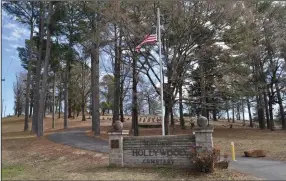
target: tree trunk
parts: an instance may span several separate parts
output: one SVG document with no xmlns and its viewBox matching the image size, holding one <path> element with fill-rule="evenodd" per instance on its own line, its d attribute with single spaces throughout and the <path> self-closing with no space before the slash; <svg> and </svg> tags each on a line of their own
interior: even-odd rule
<svg viewBox="0 0 286 181">
<path fill-rule="evenodd" d="M 237 106 L 237 120 L 240 120 L 240 106 L 238 101 L 236 108 Z"/>
<path fill-rule="evenodd" d="M 81 107 L 82 109 L 82 121 L 86 121 L 85 112 L 85 103 L 82 103 Z M 82 101 L 84 101 L 85 98 L 84 97 L 84 95 L 82 99 L 84 99 Z"/>
<path fill-rule="evenodd" d="M 264 109 L 263 96 L 261 92 L 259 90 L 258 99 L 258 114 L 259 124 L 261 129 L 265 129 L 265 122 Z"/>
<path fill-rule="evenodd" d="M 183 109 L 182 94 L 182 85 L 180 85 L 179 90 L 179 106 L 180 120 L 180 125 L 181 129 L 185 129 L 185 122 L 183 116 Z"/>
<path fill-rule="evenodd" d="M 235 121 L 235 106 L 233 101 L 232 106 L 232 115 L 233 113 L 232 117 L 233 121 L 232 119 L 233 124 Z"/>
<path fill-rule="evenodd" d="M 165 126 L 165 135 L 168 135 L 169 133 L 169 116 L 170 112 L 169 111 L 170 109 L 168 107 L 169 104 L 168 101 L 165 101 L 165 115 L 164 120 L 165 118 L 164 122 L 165 122 L 164 128 Z"/>
<path fill-rule="evenodd" d="M 72 118 L 73 117 L 72 114 L 72 105 L 71 107 L 72 103 L 71 99 L 72 98 L 68 97 L 68 118 Z M 70 92 L 69 93 L 70 95 Z"/>
<path fill-rule="evenodd" d="M 37 136 L 39 137 L 43 136 L 44 132 L 43 127 L 43 116 L 45 105 L 44 106 L 45 102 L 47 89 L 48 68 L 50 56 L 50 49 L 51 31 L 49 27 L 47 30 L 47 35 L 46 50 L 46 54 L 45 58 L 43 76 L 43 80 L 42 89 L 40 95 L 39 116 L 38 123 L 38 129 Z M 51 17 L 53 12 L 52 3 L 51 1 L 49 4 L 48 20 L 47 21 L 48 27 L 52 26 L 51 25 Z"/>
<path fill-rule="evenodd" d="M 123 77 L 120 81 L 120 85 L 121 83 L 120 88 L 120 114 L 121 122 L 124 122 L 124 109 L 123 105 L 124 97 L 124 79 Z M 123 66 L 122 71 L 125 71 L 123 70 L 124 66 L 123 64 Z"/>
<path fill-rule="evenodd" d="M 273 90 L 274 92 L 273 87 L 273 86 L 271 83 L 270 88 L 270 90 L 269 89 L 267 90 L 269 99 L 268 105 L 269 103 L 269 111 L 270 127 L 271 131 L 274 131 L 274 126 L 273 111 L 273 106 L 272 108 L 273 104 Z M 271 92 L 269 91 L 271 90 Z"/>
<path fill-rule="evenodd" d="M 217 121 L 217 118 L 216 107 L 214 107 L 213 112 L 213 120 L 216 121 Z"/>
<path fill-rule="evenodd" d="M 243 120 L 244 124 L 245 122 L 245 117 L 244 104 L 244 100 L 242 98 L 241 103 L 241 108 Z"/>
<path fill-rule="evenodd" d="M 173 108 L 171 105 L 170 112 L 171 116 L 170 114 L 171 120 L 171 126 L 174 130 L 175 126 L 174 117 L 173 112 Z"/>
<path fill-rule="evenodd" d="M 76 111 L 74 108 L 72 118 L 75 119 Z M 75 108 L 75 103 L 74 106 Z"/>
<path fill-rule="evenodd" d="M 170 105 L 168 105 L 170 114 L 171 123 L 171 127 L 174 128 L 175 126 L 174 120 L 173 117 L 173 100 L 171 97 L 170 101 Z"/>
<path fill-rule="evenodd" d="M 99 25 L 100 19 L 99 21 L 99 16 L 97 13 L 95 25 L 94 23 L 92 27 L 92 32 L 94 32 L 93 38 L 94 36 L 95 40 L 93 40 L 92 59 L 91 58 L 92 64 L 91 63 L 92 75 L 91 82 L 92 88 L 92 129 L 94 132 L 95 136 L 99 136 L 100 134 L 100 116 L 99 107 L 100 103 L 99 94 L 100 94 L 99 89 L 99 49 L 100 38 Z"/>
<path fill-rule="evenodd" d="M 286 130 L 285 117 L 284 109 L 282 100 L 279 87 L 277 79 L 275 82 L 275 86 L 277 94 L 278 101 L 280 113 L 282 126 L 282 129 Z"/>
<path fill-rule="evenodd" d="M 49 113 L 52 113 L 53 111 L 52 105 L 50 105 L 49 109 Z"/>
<path fill-rule="evenodd" d="M 52 106 L 53 104 L 52 109 L 53 107 L 52 112 L 52 128 L 55 128 L 55 106 L 56 108 L 55 103 L 55 93 L 56 79 L 55 75 L 54 74 L 53 83 L 53 101 Z"/>
<path fill-rule="evenodd" d="M 81 106 L 82 112 L 82 121 L 86 121 L 85 114 L 85 105 L 86 101 L 85 94 L 85 64 L 86 66 L 85 62 L 83 63 L 82 64 L 82 102 Z"/>
<path fill-rule="evenodd" d="M 117 29 L 117 25 L 114 25 L 115 29 L 115 57 L 114 74 L 114 88 L 113 111 L 113 123 L 117 120 L 119 120 L 119 116 L 120 100 L 119 102 L 120 96 L 120 59 L 119 55 L 118 38 L 117 33 L 118 33 Z"/>
<path fill-rule="evenodd" d="M 253 123 L 251 111 L 251 107 L 250 102 L 248 97 L 247 99 L 247 104 L 249 116 L 250 123 L 250 127 L 254 128 L 253 127 Z"/>
<path fill-rule="evenodd" d="M 121 72 L 119 72 L 120 78 L 119 76 L 120 86 L 120 98 L 119 102 L 120 106 L 120 114 L 121 122 L 124 122 L 124 112 L 123 108 L 124 94 L 123 96 L 124 90 L 124 78 L 122 82 L 121 77 Z M 122 55 L 122 35 L 123 37 L 122 29 L 119 29 L 119 44 L 118 51 L 119 63 L 118 63 L 121 67 L 122 63 L 121 65 Z M 119 70 L 120 71 L 121 71 L 120 67 Z"/>
<path fill-rule="evenodd" d="M 58 100 L 59 99 L 55 98 L 55 113 L 58 113 Z"/>
<path fill-rule="evenodd" d="M 71 66 L 71 62 L 70 58 L 72 58 L 72 45 L 71 36 L 69 39 L 69 50 L 68 50 L 70 55 L 67 59 L 66 70 L 65 74 L 66 73 L 64 85 L 64 90 L 65 88 L 64 95 L 64 129 L 67 129 L 68 127 L 68 118 L 72 117 L 71 116 L 71 101 L 69 97 L 69 79 Z"/>
<path fill-rule="evenodd" d="M 24 131 L 28 131 L 29 127 L 28 120 L 29 122 L 29 103 L 30 91 L 31 79 L 31 75 L 32 57 L 33 41 L 33 37 L 34 27 L 33 20 L 34 16 L 33 9 L 34 2 L 31 2 L 32 8 L 32 13 L 30 21 L 31 25 L 30 23 L 30 39 L 29 54 L 28 71 L 27 75 L 26 90 L 25 107 L 25 118 Z"/>
<path fill-rule="evenodd" d="M 151 101 L 149 93 L 147 93 L 147 97 L 145 98 L 147 98 L 148 110 L 148 114 L 151 115 Z"/>
<path fill-rule="evenodd" d="M 34 95 L 33 97 L 34 93 L 32 91 L 31 95 L 30 106 L 29 118 L 33 117 L 32 116 L 34 105 L 33 107 L 34 99 L 33 101 L 34 97 L 33 99 Z M 31 89 L 34 90 L 34 89 L 35 88 Z"/>
<path fill-rule="evenodd" d="M 59 106 L 58 104 L 59 107 L 58 118 L 62 117 L 61 116 L 61 109 L 62 105 L 61 107 L 62 99 L 62 90 L 60 87 L 59 91 L 58 102 Z"/>
<path fill-rule="evenodd" d="M 68 87 L 69 71 L 70 62 L 67 58 L 66 72 L 64 73 L 66 73 L 64 87 L 64 129 L 67 129 L 68 127 L 68 119 L 67 121 L 68 115 L 68 89 L 69 85 Z"/>
<path fill-rule="evenodd" d="M 137 67 L 137 57 L 134 56 L 133 60 L 132 71 L 133 76 L 132 93 L 132 114 L 133 130 L 134 136 L 139 136 L 138 121 L 138 111 L 137 94 L 137 85 L 138 77 L 136 69 Z"/>
<path fill-rule="evenodd" d="M 46 104 L 44 106 L 44 110 L 43 117 L 45 118 L 46 117 L 47 105 L 47 99 L 44 104 Z"/>
<path fill-rule="evenodd" d="M 266 119 L 267 125 L 267 129 L 270 129 L 270 119 L 269 114 L 268 103 L 266 91 L 264 89 L 263 93 L 264 103 L 265 109 Z"/>
<path fill-rule="evenodd" d="M 207 117 L 208 117 L 206 107 L 206 90 L 205 83 L 204 68 L 202 63 L 200 66 L 200 79 L 201 95 L 201 102 L 202 112 L 202 116 Z"/>
<path fill-rule="evenodd" d="M 121 93 L 120 98 L 120 116 L 121 122 L 124 122 L 124 118 L 123 105 L 123 96 Z"/>
<path fill-rule="evenodd" d="M 227 118 L 228 122 L 230 122 L 229 111 L 228 109 L 226 110 L 227 114 Z"/>
<path fill-rule="evenodd" d="M 38 107 L 39 109 L 40 90 L 41 73 L 42 67 L 42 56 L 43 46 L 44 28 L 44 13 L 43 2 L 40 2 L 40 21 L 39 26 L 40 42 L 38 52 L 38 57 L 36 71 L 36 77 L 34 95 L 34 106 L 32 124 L 32 132 L 37 133 L 38 131 L 38 125 L 39 112 Z"/>
</svg>

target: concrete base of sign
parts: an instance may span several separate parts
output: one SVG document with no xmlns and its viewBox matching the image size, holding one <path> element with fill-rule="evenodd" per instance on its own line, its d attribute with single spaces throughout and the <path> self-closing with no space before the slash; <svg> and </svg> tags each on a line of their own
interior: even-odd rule
<svg viewBox="0 0 286 181">
<path fill-rule="evenodd" d="M 213 147 L 213 135 L 212 137 L 213 129 L 215 129 L 211 126 L 209 127 L 195 127 L 193 130 L 194 134 L 195 132 L 196 147 L 205 148 L 207 148 L 212 149 Z"/>
<path fill-rule="evenodd" d="M 112 166 L 123 166 L 123 137 L 128 135 L 129 134 L 129 130 L 124 130 L 120 131 L 116 131 L 110 132 L 108 133 L 109 137 L 109 165 Z"/>
</svg>

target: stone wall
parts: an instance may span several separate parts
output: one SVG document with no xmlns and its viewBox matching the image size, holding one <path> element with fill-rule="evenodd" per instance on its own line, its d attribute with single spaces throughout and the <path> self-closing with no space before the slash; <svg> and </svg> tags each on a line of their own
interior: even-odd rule
<svg viewBox="0 0 286 181">
<path fill-rule="evenodd" d="M 213 128 L 209 127 L 205 128 L 195 128 L 193 131 L 195 135 L 178 135 L 156 136 L 127 136 L 129 131 L 113 132 L 109 133 L 109 145 L 110 143 L 109 161 L 110 165 L 140 167 L 180 167 L 191 168 L 195 165 L 192 164 L 192 159 L 194 155 L 193 148 L 196 146 L 202 147 L 200 149 L 213 149 L 213 140 L 212 136 Z"/>
<path fill-rule="evenodd" d="M 195 135 L 182 135 L 180 136 L 157 136 L 125 137 L 123 139 L 123 166 L 162 166 L 167 167 L 171 166 L 182 167 L 190 167 L 193 154 L 191 151 L 191 145 L 195 145 Z"/>
</svg>

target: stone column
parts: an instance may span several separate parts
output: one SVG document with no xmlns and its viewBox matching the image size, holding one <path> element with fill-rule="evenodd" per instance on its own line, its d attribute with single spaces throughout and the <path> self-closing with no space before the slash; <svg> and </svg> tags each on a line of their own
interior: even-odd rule
<svg viewBox="0 0 286 181">
<path fill-rule="evenodd" d="M 193 130 L 195 137 L 196 147 L 199 147 L 203 149 L 213 149 L 213 137 L 212 135 L 213 131 L 213 127 L 195 127 Z"/>
<path fill-rule="evenodd" d="M 129 134 L 129 130 L 124 130 L 120 131 L 116 131 L 110 132 L 108 133 L 109 137 L 109 165 L 112 166 L 123 166 L 123 137 L 128 135 Z"/>
</svg>

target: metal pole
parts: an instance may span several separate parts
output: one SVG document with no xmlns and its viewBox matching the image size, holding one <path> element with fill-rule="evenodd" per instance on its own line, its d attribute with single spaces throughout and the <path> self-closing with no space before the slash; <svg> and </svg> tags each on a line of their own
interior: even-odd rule
<svg viewBox="0 0 286 181">
<path fill-rule="evenodd" d="M 6 108 L 6 104 L 4 110 L 4 116 L 2 117 L 5 117 Z"/>
<path fill-rule="evenodd" d="M 160 70 L 160 80 L 161 102 L 161 110 L 162 118 L 161 116 L 162 132 L 163 137 L 165 135 L 165 131 L 164 114 L 164 110 L 163 93 L 163 75 L 161 55 L 161 37 L 160 20 L 160 11 L 158 7 L 157 10 L 157 21 L 158 33 L 158 37 L 157 37 L 159 45 L 159 54 Z"/>
<path fill-rule="evenodd" d="M 1 112 L 2 110 L 1 114 L 1 118 L 3 118 L 4 117 L 3 112 L 4 99 L 2 99 L 1 106 Z"/>
</svg>

